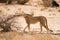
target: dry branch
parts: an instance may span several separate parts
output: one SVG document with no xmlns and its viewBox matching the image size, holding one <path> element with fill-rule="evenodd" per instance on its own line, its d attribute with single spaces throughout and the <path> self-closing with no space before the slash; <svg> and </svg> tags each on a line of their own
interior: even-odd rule
<svg viewBox="0 0 60 40">
<path fill-rule="evenodd" d="M 20 15 L 13 15 L 13 16 L 8 18 L 4 21 L 2 21 L 0 22 L 0 26 L 3 30 L 2 31 L 6 32 L 11 30 L 11 24 L 12 22 L 7 23 L 8 21 L 14 18 L 17 17 L 22 16 Z M 12 20 L 12 21 L 13 21 L 14 20 Z"/>
</svg>

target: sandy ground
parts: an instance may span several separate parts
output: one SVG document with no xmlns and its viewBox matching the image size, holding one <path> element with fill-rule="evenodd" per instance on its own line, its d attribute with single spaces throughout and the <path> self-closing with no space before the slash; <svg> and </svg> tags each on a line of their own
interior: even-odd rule
<svg viewBox="0 0 60 40">
<path fill-rule="evenodd" d="M 53 30 L 54 31 L 54 33 L 58 33 L 59 32 L 60 33 L 60 11 L 59 10 L 60 10 L 60 7 L 57 8 L 45 7 L 44 6 L 40 6 L 41 7 L 37 6 L 36 8 L 35 6 L 27 6 L 27 5 L 2 5 L 0 6 L 0 15 L 4 19 L 10 16 L 15 14 L 22 14 L 23 12 L 27 14 L 32 14 L 33 13 L 34 14 L 34 17 L 37 17 L 37 16 L 45 16 L 47 18 L 47 21 L 48 21 L 48 27 L 49 27 L 49 29 Z M 22 29 L 24 29 L 24 27 L 26 27 L 27 24 L 26 24 L 26 21 L 25 20 L 24 17 L 19 17 L 14 19 L 15 22 L 17 22 L 17 23 L 14 23 L 17 27 L 22 27 Z M 39 28 L 40 25 L 39 25 L 39 23 L 33 24 L 31 25 L 31 30 L 33 30 L 36 31 L 36 29 L 39 30 L 39 29 L 37 29 L 37 28 Z M 43 28 L 43 30 L 46 30 Z M 57 19 L 59 19 L 57 20 Z M 24 23 L 23 22 L 24 22 Z M 36 29 L 35 28 L 36 28 Z"/>
</svg>

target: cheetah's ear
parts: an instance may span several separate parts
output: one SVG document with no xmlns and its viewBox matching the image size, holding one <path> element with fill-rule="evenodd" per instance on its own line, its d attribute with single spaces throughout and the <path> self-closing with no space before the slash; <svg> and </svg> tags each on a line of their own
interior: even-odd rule
<svg viewBox="0 0 60 40">
<path fill-rule="evenodd" d="M 31 10 L 31 14 L 33 17 L 34 13 L 34 10 Z"/>
<path fill-rule="evenodd" d="M 31 15 L 33 16 L 35 14 L 32 13 Z"/>
</svg>

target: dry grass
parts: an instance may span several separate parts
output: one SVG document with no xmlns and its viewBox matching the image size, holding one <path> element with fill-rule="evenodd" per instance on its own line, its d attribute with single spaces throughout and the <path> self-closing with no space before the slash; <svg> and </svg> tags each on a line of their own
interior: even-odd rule
<svg viewBox="0 0 60 40">
<path fill-rule="evenodd" d="M 4 33 L 0 33 L 0 40 L 60 40 L 60 38 L 57 36 L 49 34 L 35 34 L 31 35 L 30 33 L 24 33 L 20 32 L 22 33 L 16 32 L 4 32 L 6 33 L 2 32 Z"/>
</svg>

